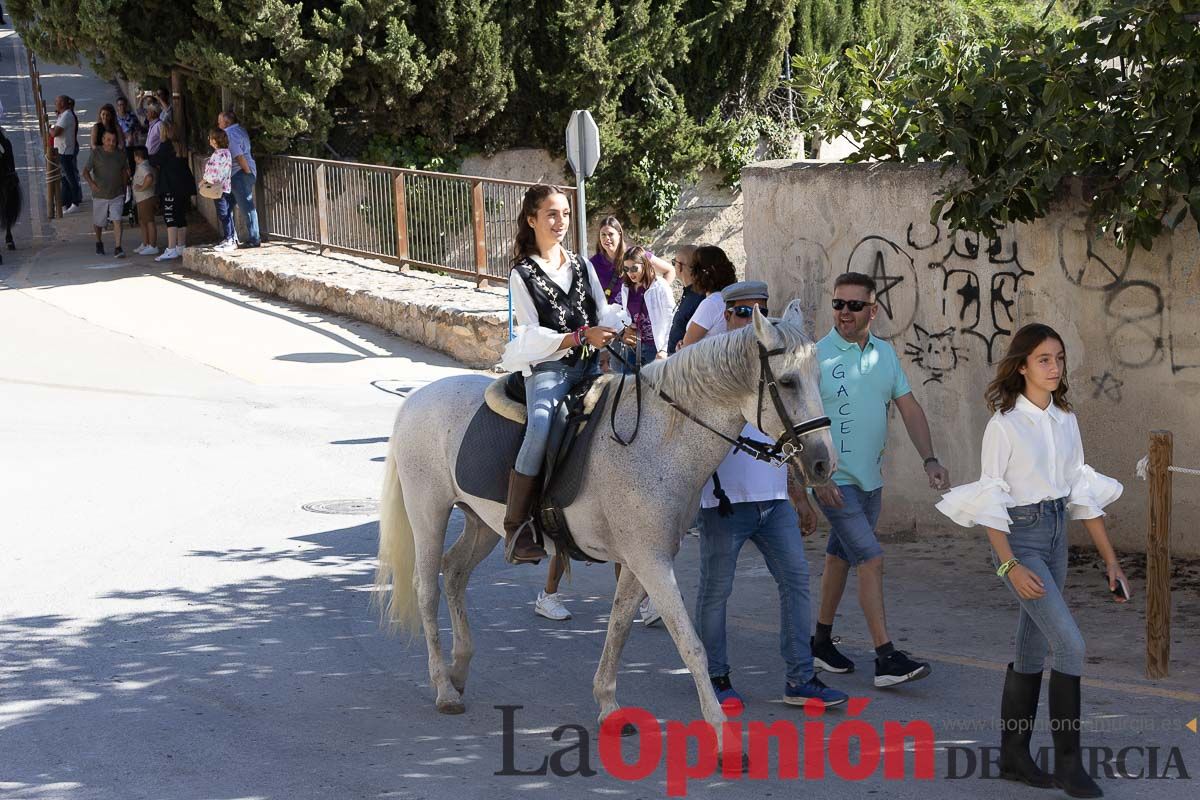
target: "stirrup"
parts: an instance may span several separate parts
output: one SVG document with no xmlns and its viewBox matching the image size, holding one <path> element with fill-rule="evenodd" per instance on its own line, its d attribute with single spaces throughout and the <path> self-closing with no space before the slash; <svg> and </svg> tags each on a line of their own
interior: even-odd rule
<svg viewBox="0 0 1200 800">
<path fill-rule="evenodd" d="M 522 564 L 526 563 L 539 564 L 542 557 L 532 558 L 517 558 L 515 555 L 515 550 L 517 543 L 527 527 L 529 527 L 531 535 L 535 532 L 532 529 L 532 520 L 530 519 L 522 523 L 520 527 L 513 533 L 511 537 L 506 537 L 505 544 L 505 560 L 511 564 Z M 543 546 L 542 550 L 543 556 L 548 555 Z M 536 546 L 536 538 L 534 543 Z"/>
</svg>

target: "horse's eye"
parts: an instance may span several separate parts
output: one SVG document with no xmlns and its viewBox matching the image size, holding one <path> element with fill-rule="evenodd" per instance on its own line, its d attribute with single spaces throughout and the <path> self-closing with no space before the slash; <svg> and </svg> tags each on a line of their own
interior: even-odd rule
<svg viewBox="0 0 1200 800">
<path fill-rule="evenodd" d="M 796 383 L 795 379 L 788 377 L 784 377 L 779 380 L 780 385 L 786 388 L 790 388 L 795 387 Z"/>
</svg>

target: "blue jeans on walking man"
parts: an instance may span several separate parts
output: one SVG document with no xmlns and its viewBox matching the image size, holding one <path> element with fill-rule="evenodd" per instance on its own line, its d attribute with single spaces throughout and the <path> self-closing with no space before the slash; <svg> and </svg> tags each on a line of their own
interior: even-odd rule
<svg viewBox="0 0 1200 800">
<path fill-rule="evenodd" d="M 807 682 L 814 676 L 809 636 L 810 624 L 809 572 L 797 514 L 789 499 L 734 503 L 732 516 L 721 517 L 717 508 L 702 509 L 700 576 L 696 613 L 700 637 L 707 651 L 709 677 L 729 675 L 726 636 L 727 603 L 732 591 L 738 556 L 744 544 L 750 540 L 756 545 L 777 585 L 780 599 L 780 653 L 786 665 L 788 681 L 799 686 Z"/>
<path fill-rule="evenodd" d="M 237 206 L 241 209 L 246 218 L 249 245 L 256 246 L 260 243 L 260 236 L 259 223 L 254 200 L 255 174 L 236 169 L 231 177 L 232 193 Z"/>
</svg>

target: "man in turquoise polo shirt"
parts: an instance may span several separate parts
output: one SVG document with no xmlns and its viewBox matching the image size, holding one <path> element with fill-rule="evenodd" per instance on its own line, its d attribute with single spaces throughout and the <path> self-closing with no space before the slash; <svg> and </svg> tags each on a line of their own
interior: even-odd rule
<svg viewBox="0 0 1200 800">
<path fill-rule="evenodd" d="M 858 566 L 858 596 L 875 648 L 875 686 L 883 688 L 922 678 L 930 673 L 930 665 L 915 661 L 894 647 L 887 631 L 883 593 L 883 554 L 875 530 L 881 507 L 882 479 L 880 466 L 887 438 L 887 415 L 889 404 L 895 402 L 910 438 L 923 461 L 930 488 L 943 489 L 950 487 L 949 473 L 935 458 L 927 418 L 913 394 L 893 346 L 869 333 L 877 311 L 875 281 L 865 274 L 846 272 L 834 280 L 834 328 L 817 344 L 821 373 L 821 391 L 825 412 L 829 418 L 839 466 L 831 484 L 813 490 L 819 505 L 831 525 L 822 580 L 820 606 L 812 648 L 816 667 L 832 673 L 852 672 L 855 664 L 836 649 L 831 630 L 851 566 Z"/>
</svg>

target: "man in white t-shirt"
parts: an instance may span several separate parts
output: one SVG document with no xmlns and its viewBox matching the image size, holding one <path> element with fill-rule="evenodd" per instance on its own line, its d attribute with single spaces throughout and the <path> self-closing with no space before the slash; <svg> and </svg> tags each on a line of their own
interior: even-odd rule
<svg viewBox="0 0 1200 800">
<path fill-rule="evenodd" d="M 791 480 L 787 468 L 756 460 L 742 451 L 732 450 L 702 492 L 701 573 L 696 612 L 699 634 L 707 651 L 709 675 L 720 702 L 742 700 L 730 683 L 726 644 L 726 606 L 733 587 L 738 554 L 747 540 L 755 543 L 777 584 L 781 603 L 780 647 L 787 669 L 783 702 L 800 706 L 813 697 L 833 707 L 849 700 L 844 692 L 825 686 L 815 674 L 810 643 L 810 602 L 808 566 L 802 538 L 816 529 L 816 514 L 806 501 L 799 505 L 805 516 L 802 523 L 792 499 L 804 497 L 804 488 Z M 720 292 L 725 305 L 723 321 L 730 335 L 752 323 L 756 309 L 766 314 L 768 294 L 767 285 L 759 280 L 732 284 Z M 770 438 L 748 423 L 742 434 L 762 441 Z"/>
<path fill-rule="evenodd" d="M 74 100 L 64 95 L 60 95 L 55 98 L 55 109 L 58 115 L 51 130 L 53 137 L 53 145 L 59 156 L 61 175 L 61 200 L 64 214 L 76 212 L 82 201 L 82 192 L 77 158 L 79 150 L 78 141 L 78 120 L 74 110 Z"/>
</svg>

